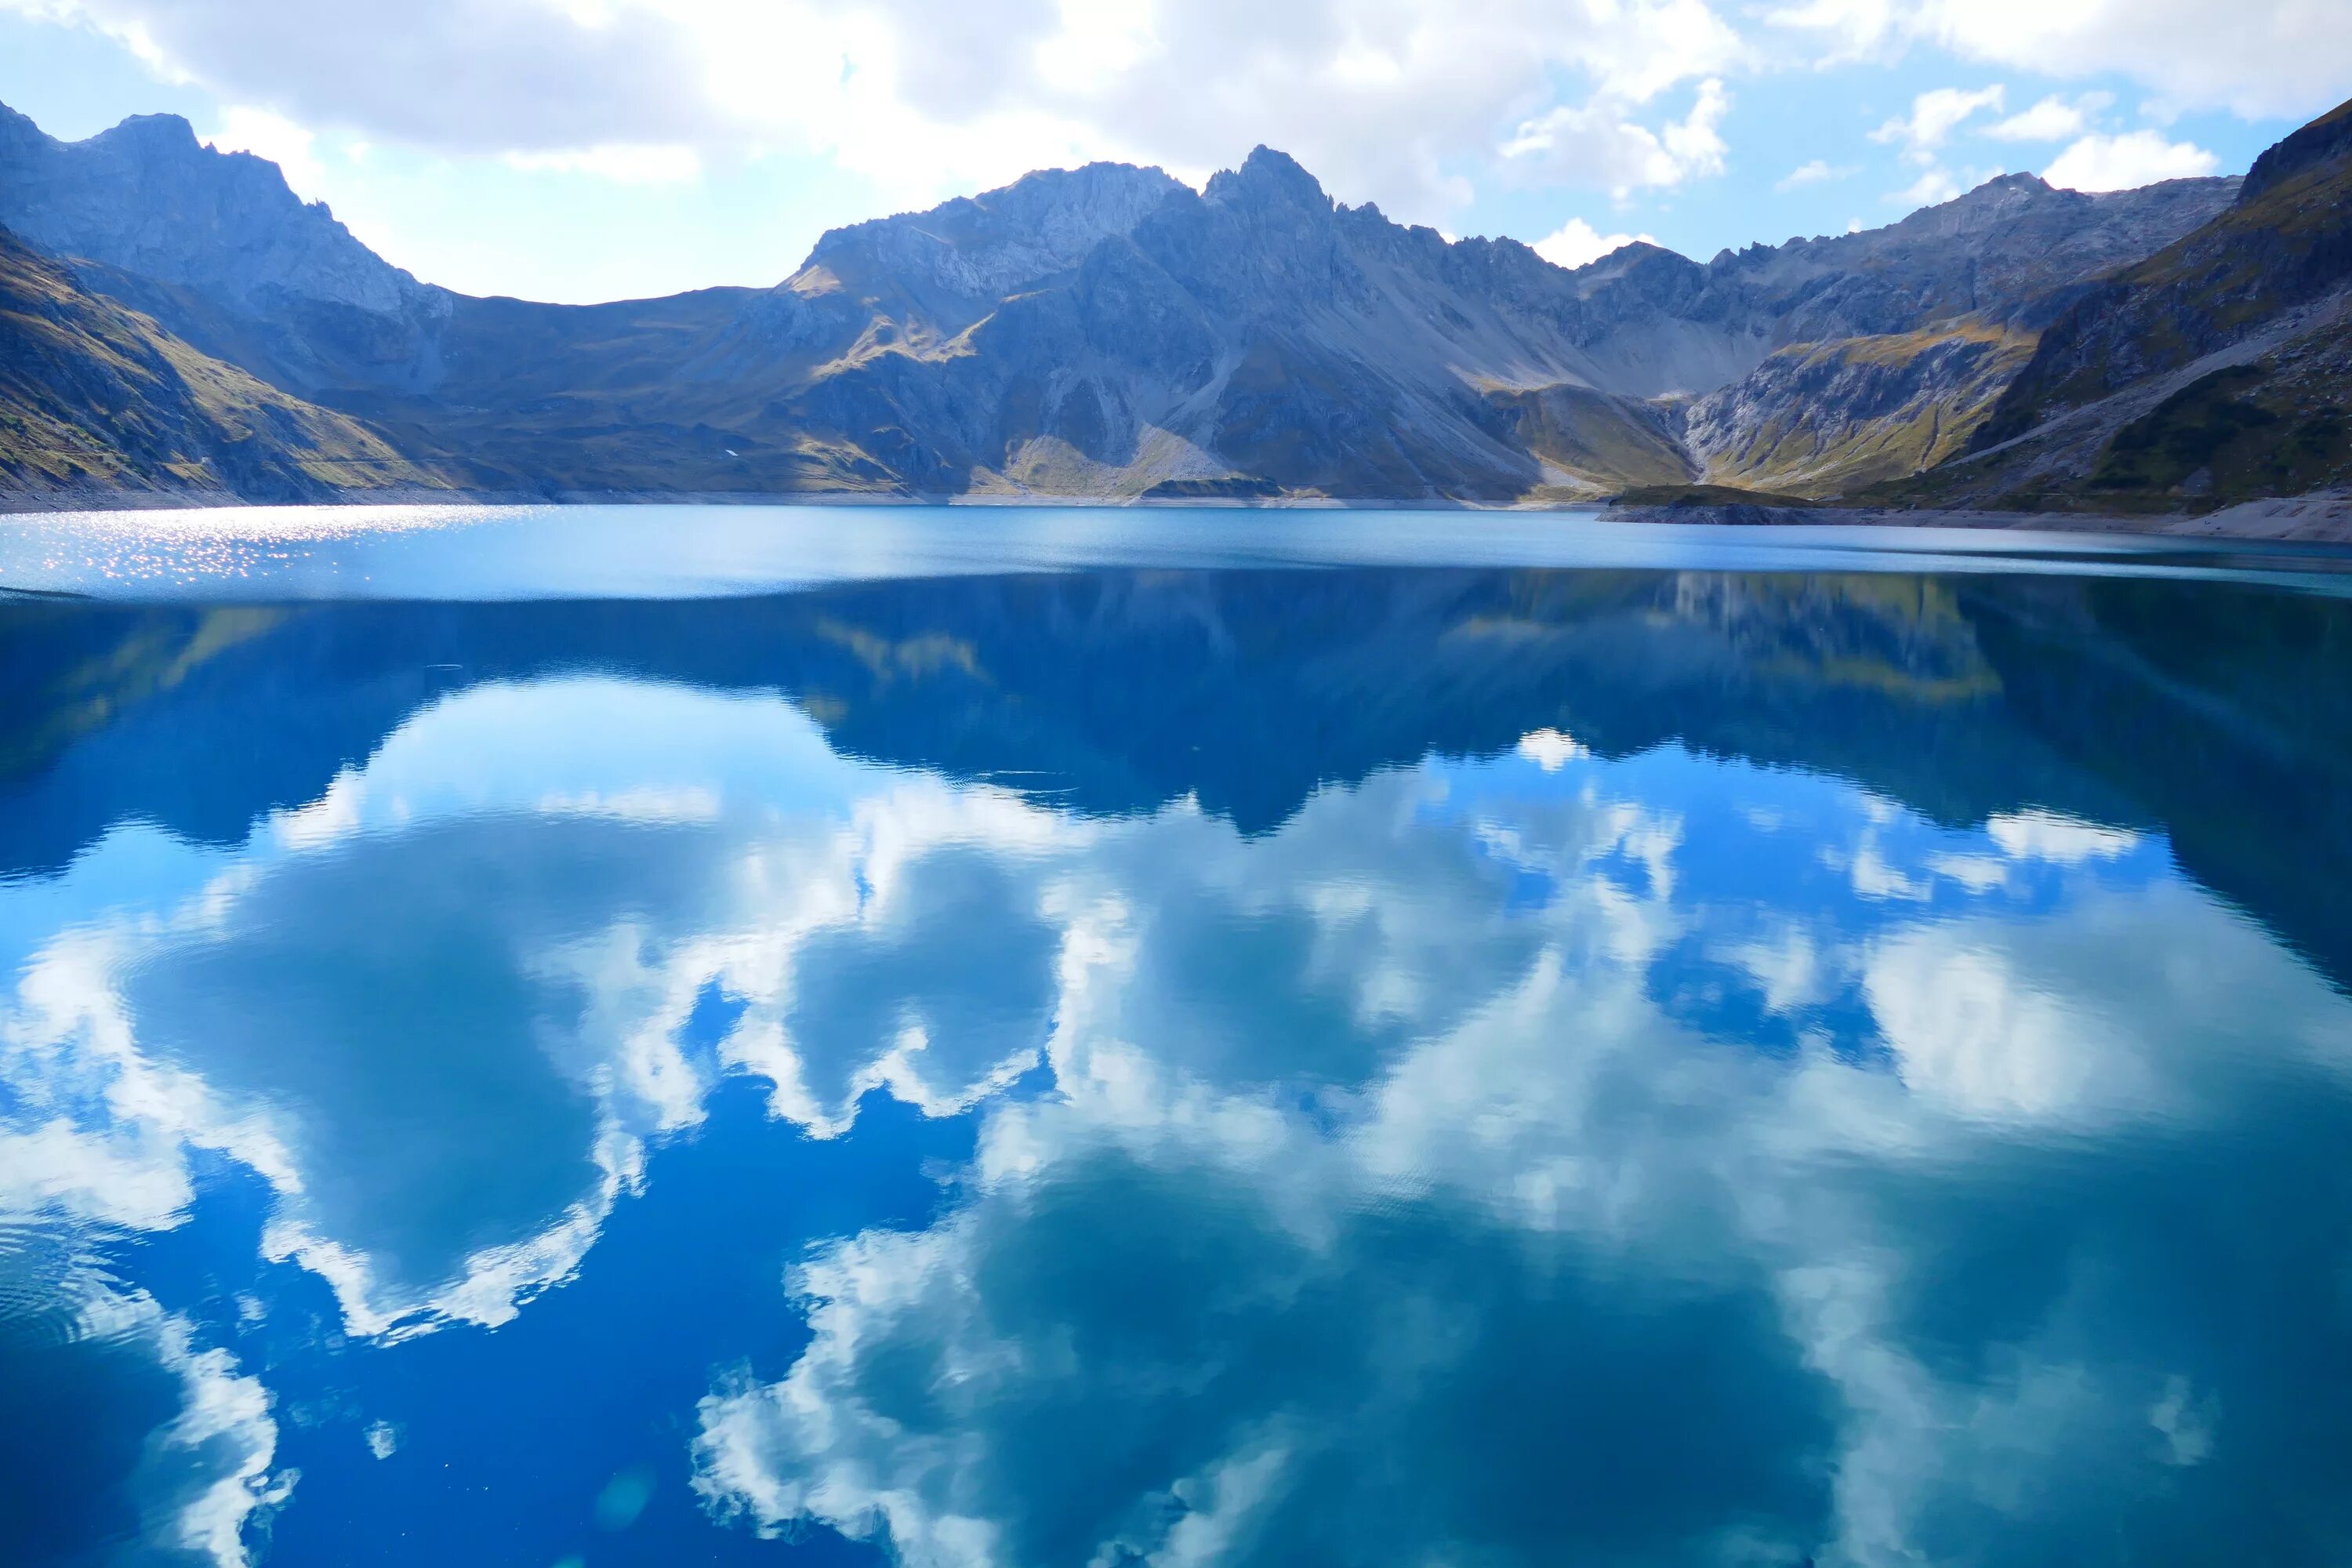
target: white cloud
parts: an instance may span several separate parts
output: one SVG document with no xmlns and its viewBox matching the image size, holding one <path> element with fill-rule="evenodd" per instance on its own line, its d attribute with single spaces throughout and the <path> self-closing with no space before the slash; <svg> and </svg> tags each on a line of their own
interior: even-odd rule
<svg viewBox="0 0 2352 1568">
<path fill-rule="evenodd" d="M 21 1200 L 171 1223 L 185 1186 L 138 1159 L 142 1133 L 227 1151 L 310 1228 L 302 1263 L 373 1260 L 358 1231 L 485 1140 L 520 1167 L 691 1125 L 719 1068 L 762 1074 L 773 1106 L 820 1136 L 880 1088 L 927 1110 L 977 1110 L 980 1153 L 925 1228 L 851 1237 L 809 1253 L 808 1341 L 781 1379 L 730 1382 L 705 1405 L 698 1475 L 707 1495 L 781 1528 L 804 1517 L 880 1536 L 908 1563 L 1441 1558 L 1478 1530 L 1483 1556 L 1554 1557 L 1573 1532 L 1625 1522 L 1609 1554 L 1938 1562 L 1947 1493 L 1988 1555 L 2123 1496 L 2150 1466 L 2228 1461 L 2236 1434 L 2218 1415 L 2309 1340 L 2231 1331 L 2271 1320 L 2268 1275 L 2149 1242 L 2147 1215 L 2270 1215 L 2279 1226 L 2341 1211 L 2261 1203 L 2263 1162 L 2332 1180 L 2347 1005 L 2317 974 L 2159 860 L 2112 866 L 2128 835 L 2050 813 L 2008 814 L 1975 838 L 1822 775 L 1706 763 L 1710 788 L 1670 797 L 1725 816 L 1749 788 L 1787 831 L 1864 824 L 1873 878 L 1910 884 L 1925 846 L 2035 856 L 2102 895 L 2041 913 L 1816 899 L 1801 876 L 1705 885 L 1738 864 L 1720 838 L 1681 867 L 1681 822 L 1614 791 L 1659 776 L 1436 760 L 1318 789 L 1277 826 L 1254 835 L 1186 801 L 1097 821 L 996 791 L 842 759 L 774 697 L 731 698 L 649 681 L 572 678 L 470 688 L 416 713 L 341 782 L 235 850 L 173 847 L 155 829 L 100 843 L 49 885 L 1 889 L 7 931 L 75 920 L 27 966 L 0 1066 L 8 1113 L 93 1082 L 125 1156 L 95 1163 L 52 1137 L 20 1173 Z M 394 1030 L 404 1049 L 327 1049 L 377 1019 L 304 1012 L 352 949 L 405 973 L 424 952 L 465 1028 Z M 1847 1053 L 1800 1034 L 1784 1053 L 1722 1028 L 1676 983 L 1696 966 L 1744 976 L 1768 1010 L 1862 1013 L 1884 1051 Z M 1492 1500 L 1556 1497 L 1569 1439 L 1644 1441 L 1647 1489 L 1517 1516 L 1531 1534 L 1503 1539 Z M 196 1534 L 248 1515 L 269 1488 L 257 1386 L 191 1396 L 237 1432 Z M 383 1280 L 485 1322 L 578 1261 L 594 1226 L 454 1295 L 436 1271 Z M 744 1005 L 706 1058 L 677 1047 L 693 999 L 714 984 Z M 441 1081 L 501 1051 L 496 1082 L 546 1086 L 557 1117 Z M 1953 1279 L 2001 1295 L 1997 1343 L 1953 1342 L 1977 1314 L 1943 1310 Z M 2195 1145 L 2248 1095 L 2294 1095 L 2305 1112 Z M 492 1211 L 465 1184 L 427 1192 L 503 1230 L 546 1221 L 540 1206 Z M 2336 1256 L 2280 1242 L 2332 1315 Z M 135 910 L 122 890 L 185 867 L 196 890 Z M 2197 1316 L 2182 1280 L 2243 1289 L 2242 1314 Z M 2062 1443 L 2122 1409 L 2137 1449 Z M 1496 1405 L 1569 1425 L 1494 1443 Z M 2063 1135 L 2135 1121 L 2164 1135 L 2069 1145 Z M 479 1272 L 484 1256 L 432 1234 L 408 1243 Z M 1577 744 L 1534 730 L 1518 753 L 1541 763 Z M 1014 1071 L 1050 1073 L 1051 1092 L 999 1096 Z"/>
<path fill-rule="evenodd" d="M 1291 153 L 1348 200 L 1372 198 L 1411 218 L 1441 219 L 1470 195 L 1454 165 L 1491 163 L 1496 128 L 1568 111 L 1551 157 L 1523 171 L 1542 179 L 1607 187 L 1664 184 L 1719 163 L 1712 97 L 1696 118 L 1662 127 L 1640 112 L 1668 91 L 1741 67 L 1748 47 L 1706 0 L 1472 0 L 1454 5 L 1276 7 L 1238 0 L 1166 5 L 1032 1 L 981 9 L 933 0 L 611 0 L 591 6 L 514 0 L 352 0 L 326 27 L 303 0 L 37 0 L 37 11 L 77 18 L 135 45 L 159 69 L 303 127 L 460 153 L 566 154 L 648 178 L 642 153 L 614 163 L 613 149 L 690 148 L 705 164 L 772 148 L 812 153 L 910 203 L 1095 157 L 1156 163 L 1195 183 L 1262 142 Z M 672 178 L 686 165 L 667 153 L 649 166 Z"/>
<path fill-rule="evenodd" d="M 257 1378 L 242 1373 L 226 1349 L 196 1349 L 192 1327 L 183 1317 L 158 1314 L 152 1327 L 160 1361 L 182 1380 L 185 1400 L 179 1415 L 149 1437 L 143 1468 L 172 1478 L 176 1497 L 161 1529 L 151 1525 L 167 1550 L 189 1552 L 220 1568 L 248 1568 L 243 1531 L 257 1514 L 265 1517 L 289 1499 L 298 1475 L 270 1470 L 277 1436 L 268 1393 Z"/>
<path fill-rule="evenodd" d="M 608 144 L 576 150 L 508 153 L 504 161 L 521 171 L 584 174 L 628 184 L 689 184 L 701 176 L 703 165 L 700 155 L 689 146 Z"/>
<path fill-rule="evenodd" d="M 1826 160 L 1814 159 L 1794 169 L 1776 184 L 1775 189 L 1783 193 L 1811 184 L 1832 182 L 1851 177 L 1859 171 L 1852 166 L 1832 166 Z"/>
<path fill-rule="evenodd" d="M 251 1568 L 245 1533 L 289 1499 L 298 1472 L 273 1469 L 278 1433 L 268 1390 L 225 1349 L 205 1346 L 191 1319 L 165 1310 L 147 1290 L 124 1288 L 98 1259 L 89 1237 L 67 1230 L 65 1247 L 14 1245 L 0 1256 L 0 1322 L 9 1374 L 41 1367 L 23 1392 L 0 1377 L 0 1415 L 18 1436 L 34 1442 L 52 1422 L 67 1429 L 70 1469 L 64 1476 L 78 1495 L 128 1504 L 119 1539 L 76 1539 L 79 1530 L 115 1522 L 81 1507 L 65 1508 L 34 1555 L 41 1560 Z M 89 1217 L 47 1207 L 26 1211 L 0 1205 L 0 1226 L 15 1239 L 55 1235 L 61 1221 Z M 27 1405 L 28 1390 L 70 1387 L 82 1408 L 72 1413 Z M 16 1312 L 37 1302 L 48 1320 L 31 1336 Z"/>
<path fill-rule="evenodd" d="M 1555 264 L 1571 269 L 1583 267 L 1633 243 L 1655 243 L 1654 237 L 1647 234 L 1618 233 L 1603 236 L 1583 218 L 1572 218 L 1561 227 L 1534 244 L 1534 250 Z M 1528 748 L 1538 742 L 1538 738 L 1532 735 L 1520 742 L 1523 754 L 1538 755 Z M 1559 765 L 1557 759 L 1544 763 L 1549 769 Z M 1550 759 L 1556 754 L 1546 751 L 1540 755 Z"/>
<path fill-rule="evenodd" d="M 729 1377 L 701 1404 L 696 1484 L 714 1507 L 772 1533 L 820 1521 L 923 1568 L 1056 1560 L 1286 1561 L 1309 1539 L 1333 1556 L 1439 1560 L 1469 1535 L 1498 1562 L 1552 1556 L 1598 1525 L 1623 1554 L 1674 1559 L 1685 1531 L 1714 1542 L 1728 1515 L 1758 1560 L 1940 1561 L 1956 1527 L 1989 1555 L 2107 1529 L 2106 1497 L 2159 1497 L 2168 1468 L 2225 1460 L 2231 1391 L 2294 1385 L 2292 1352 L 2249 1366 L 2232 1337 L 2187 1329 L 2212 1320 L 2200 1275 L 2241 1322 L 2306 1299 L 2332 1323 L 2336 1264 L 2326 1251 L 2284 1287 L 2148 1244 L 2143 1185 L 2052 1180 L 2053 1148 L 2116 1121 L 2165 1128 L 2097 1147 L 2165 1182 L 2182 1132 L 2231 1126 L 2236 1098 L 2315 1068 L 2306 1050 L 2344 1028 L 2346 1005 L 2320 979 L 2194 888 L 2168 882 L 2087 907 L 2062 928 L 1991 915 L 1832 952 L 1785 931 L 1727 953 L 1780 1007 L 1801 1010 L 1843 984 L 1854 960 L 1895 1071 L 1808 1048 L 1790 1063 L 1708 1044 L 1660 1009 L 1656 987 L 1590 929 L 1616 918 L 1594 882 L 1577 882 L 1533 963 L 1485 976 L 1486 1003 L 1379 1064 L 1358 1093 L 1305 1111 L 1277 1062 L 1127 1049 L 1119 1030 L 1153 1016 L 1088 991 L 1055 1050 L 1058 1095 L 993 1106 L 957 1200 L 926 1230 L 868 1232 L 815 1250 L 790 1281 L 813 1338 L 780 1381 Z M 1726 1355 L 1754 1378 L 1732 1403 L 1801 1474 L 1834 1479 L 1776 1510 L 1744 1510 L 1682 1470 L 1660 1504 L 1614 1487 L 1508 1534 L 1475 1500 L 1523 1495 L 1517 1466 L 1557 1451 L 1538 1442 L 1482 1447 L 1478 1487 L 1457 1490 L 1462 1468 L 1413 1457 L 1464 1451 L 1463 1402 L 1430 1391 L 1507 1386 L 1547 1411 L 1573 1391 L 1579 1430 L 1640 1431 L 1676 1455 L 1685 1420 L 1709 1430 Z M 2273 1129 L 2259 1114 L 2178 1189 L 2226 1215 Z M 1944 1291 L 1996 1290 L 1998 1326 L 1979 1344 Z M 2300 1138 L 2277 1169 L 2332 1168 L 2333 1122 Z M 1152 959 L 1148 942 L 1097 971 L 1114 992 Z M 1650 1368 L 1683 1368 L 1676 1400 L 1657 1403 Z M 2042 1244 L 2015 1272 L 1994 1255 L 2016 1236 Z M 1402 1510 L 1369 1472 L 1417 1477 Z M 2252 991 L 2277 1004 L 2257 1021 L 2235 1000 Z M 2198 1500 L 2159 1523 L 2200 1527 Z M 1616 1310 L 1580 1295 L 1598 1276 Z"/>
<path fill-rule="evenodd" d="M 1985 129 L 1983 134 L 2001 141 L 2057 142 L 2083 134 L 2089 127 L 2092 115 L 2112 104 L 2112 95 L 2091 92 L 2071 101 L 2056 94 L 2042 99 L 2030 108 Z"/>
<path fill-rule="evenodd" d="M 1516 749 L 1518 755 L 1534 762 L 1547 773 L 1555 772 L 1570 761 L 1590 757 L 1590 749 L 1566 732 L 1555 728 L 1546 727 L 1529 732 L 1521 738 Z M 1622 236 L 1608 245 L 1612 250 L 1627 242 Z M 1571 224 L 1570 227 L 1582 226 L 1585 235 L 1592 234 L 1589 226 Z"/>
<path fill-rule="evenodd" d="M 1870 134 L 1872 141 L 1899 145 L 1906 160 L 1922 164 L 1927 163 L 1958 127 L 1981 110 L 1999 110 L 2004 102 L 2005 89 L 1998 83 L 1972 91 L 1943 87 L 1917 95 L 1909 115 L 1889 120 Z"/>
<path fill-rule="evenodd" d="M 2095 192 L 2133 188 L 2165 180 L 2210 175 L 2220 167 L 2216 155 L 2192 143 L 2169 142 L 2157 130 L 2142 130 L 2114 135 L 2090 134 L 2069 145 L 2043 172 L 2043 177 L 2053 186 Z"/>
<path fill-rule="evenodd" d="M 2139 836 L 2126 830 L 2101 826 L 2045 810 L 2032 809 L 2012 813 L 1995 814 L 1986 820 L 1985 834 L 2011 858 L 2076 864 L 2094 859 L 2111 859 L 2129 852 L 2140 843 Z"/>
<path fill-rule="evenodd" d="M 1938 165 L 1927 169 L 1909 186 L 1887 194 L 1884 199 L 1887 204 L 1911 209 L 1935 205 L 1956 199 L 1961 193 L 1960 185 L 1950 173 Z"/>
<path fill-rule="evenodd" d="M 1692 178 L 1721 174 L 1727 150 L 1719 128 L 1729 109 L 1730 97 L 1719 79 L 1702 81 L 1685 118 L 1653 131 L 1628 118 L 1625 105 L 1606 99 L 1557 108 L 1523 123 L 1500 150 L 1509 169 L 1554 183 L 1595 184 L 1622 195 L 1644 187 L 1672 187 Z"/>
<path fill-rule="evenodd" d="M 224 111 L 218 131 L 209 140 L 221 152 L 247 152 L 278 164 L 290 188 L 307 199 L 317 199 L 325 181 L 325 170 L 314 149 L 317 139 L 312 132 L 270 110 L 237 105 Z"/>
<path fill-rule="evenodd" d="M 2352 58 L 2344 50 L 2340 8 L 2306 0 L 1814 0 L 1766 13 L 1769 24 L 1811 39 L 1833 58 L 1891 60 L 1914 44 L 1942 47 L 1969 59 L 2061 78 L 2122 75 L 2189 107 L 2223 108 L 2249 117 L 2305 117 L 2332 106 L 2352 91 Z"/>
</svg>

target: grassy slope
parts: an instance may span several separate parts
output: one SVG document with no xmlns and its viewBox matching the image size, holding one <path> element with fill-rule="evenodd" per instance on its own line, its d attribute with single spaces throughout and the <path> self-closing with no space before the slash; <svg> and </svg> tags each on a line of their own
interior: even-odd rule
<svg viewBox="0 0 2352 1568">
<path fill-rule="evenodd" d="M 65 270 L 0 230 L 0 489 L 25 494 L 68 494 L 83 489 L 223 492 L 257 500 L 320 499 L 352 490 L 436 486 L 441 480 L 358 421 L 294 398 L 178 341 L 148 319 L 80 289 Z"/>
<path fill-rule="evenodd" d="M 1971 502 L 2022 509 L 2168 510 L 2225 504 L 2352 481 L 2352 437 L 2347 437 L 2346 408 L 2352 405 L 2352 320 L 2323 310 L 2295 330 L 2280 331 L 2295 311 L 2352 285 L 2352 102 L 2301 130 L 2265 159 L 2298 153 L 2226 214 L 2095 291 L 2055 325 L 1971 445 L 1982 455 L 1874 491 L 1866 499 L 1929 505 Z M 2261 332 L 2277 336 L 2263 351 L 2219 365 L 2158 399 L 2146 390 Z M 2050 424 L 2079 408 L 2084 416 Z"/>
<path fill-rule="evenodd" d="M 1487 392 L 1486 400 L 1508 417 L 1515 440 L 1539 461 L 1599 492 L 1632 486 L 1675 486 L 1693 479 L 1696 468 L 1669 435 L 1634 405 L 1589 388 L 1558 385 L 1541 388 Z"/>
<path fill-rule="evenodd" d="M 443 374 L 429 396 L 382 391 L 339 393 L 334 399 L 472 487 L 498 490 L 735 493 L 890 492 L 895 479 L 850 440 L 807 428 L 786 401 L 808 374 L 803 356 L 737 353 L 730 363 L 712 363 L 709 355 L 754 290 L 717 288 L 669 298 L 592 306 L 559 306 L 501 299 L 458 299 L 445 341 Z"/>
<path fill-rule="evenodd" d="M 1775 354 L 1744 383 L 1778 405 L 1733 447 L 1712 455 L 1704 477 L 1711 483 L 1820 498 L 1917 473 L 1961 451 L 2033 352 L 2033 337 L 1973 319 L 1945 329 L 1791 346 Z"/>
</svg>

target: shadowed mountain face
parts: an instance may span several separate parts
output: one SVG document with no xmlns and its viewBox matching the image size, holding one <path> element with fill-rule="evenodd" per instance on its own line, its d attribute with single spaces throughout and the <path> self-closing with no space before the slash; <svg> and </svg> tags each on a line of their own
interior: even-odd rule
<svg viewBox="0 0 2352 1568">
<path fill-rule="evenodd" d="M 282 389 L 365 419 L 404 453 L 480 490 L 572 491 L 1558 500 L 1707 480 L 1820 494 L 1931 465 L 1964 443 L 2046 324 L 2083 286 L 2140 260 L 2222 210 L 2236 182 L 2201 179 L 2092 196 L 2011 175 L 1883 230 L 1727 252 L 1705 265 L 1641 244 L 1570 272 L 1511 239 L 1455 241 L 1335 202 L 1290 158 L 1263 147 L 1197 194 L 1157 170 L 1109 164 L 1033 174 L 1003 190 L 829 233 L 783 284 L 588 308 L 469 299 L 424 285 L 379 259 L 259 160 L 201 148 L 183 121 L 150 116 L 68 145 L 12 114 L 0 121 L 0 219 L 185 341 Z"/>
<path fill-rule="evenodd" d="M 54 872 L 117 822 L 144 820 L 196 839 L 233 844 L 267 815 L 317 800 L 414 713 L 466 688 L 585 670 L 792 699 L 844 753 L 1005 787 L 1056 808 L 1121 818 L 1188 797 L 1251 835 L 1279 828 L 1318 791 L 1439 755 L 1491 756 L 1551 731 L 1606 757 L 1665 746 L 1840 776 L 1955 827 L 2032 809 L 2166 833 L 2181 867 L 2259 916 L 2352 985 L 2352 841 L 2332 803 L 2352 785 L 2352 620 L 2340 603 L 2252 589 L 2099 580 L 1381 570 L 1128 574 L 906 581 L 761 598 L 685 603 L 327 605 L 151 609 L 47 601 L 0 602 L 0 655 L 20 677 L 0 699 L 0 812 L 10 825 L 0 875 Z M 173 763 L 224 731 L 247 738 L 194 770 Z"/>
<path fill-rule="evenodd" d="M 398 453 L 382 436 L 346 416 L 306 403 L 234 366 L 203 354 L 146 317 L 82 286 L 64 266 L 35 253 L 0 228 L 0 485 L 26 495 L 59 498 L 208 492 L 218 499 L 321 500 L 392 486 L 430 488 L 436 478 Z"/>
<path fill-rule="evenodd" d="M 168 115 L 138 116 L 86 141 L 65 144 L 45 135 L 29 119 L 0 106 L 0 222 L 37 247 L 82 265 L 88 282 L 153 318 L 207 353 L 227 360 L 283 388 L 304 394 L 357 380 L 412 383 L 430 376 L 435 330 L 448 312 L 449 298 L 378 258 L 335 220 L 323 204 L 305 204 L 288 188 L 276 164 L 248 153 L 220 153 L 198 142 L 185 120 Z"/>
<path fill-rule="evenodd" d="M 2042 336 L 2033 354 L 1971 440 L 1968 458 L 1904 487 L 1908 497 L 2031 506 L 2087 503 L 2143 510 L 2214 505 L 2352 481 L 2352 103 L 2344 105 L 2264 153 L 2229 208 L 2143 261 L 2084 290 Z"/>
</svg>

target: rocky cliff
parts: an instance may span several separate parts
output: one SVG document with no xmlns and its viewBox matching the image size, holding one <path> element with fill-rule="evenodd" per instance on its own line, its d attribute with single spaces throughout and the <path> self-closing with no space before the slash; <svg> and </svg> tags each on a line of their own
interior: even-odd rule
<svg viewBox="0 0 2352 1568">
<path fill-rule="evenodd" d="M 2079 294 L 2050 326 L 1961 458 L 1887 493 L 1900 500 L 2027 507 L 2092 505 L 2142 510 L 2201 506 L 2352 483 L 2347 406 L 2352 404 L 2352 103 L 2290 135 L 2258 160 L 2235 202 L 2208 223 Z"/>
<path fill-rule="evenodd" d="M 88 283 L 154 318 L 179 337 L 284 386 L 307 392 L 350 383 L 431 381 L 436 329 L 449 312 L 450 297 L 384 261 L 350 234 L 323 204 L 304 204 L 287 185 L 277 165 L 248 153 L 222 153 L 199 142 L 185 120 L 169 115 L 137 116 L 85 141 L 68 143 L 47 137 L 28 119 L 0 105 L 0 223 L 50 255 L 73 261 Z"/>
<path fill-rule="evenodd" d="M 2010 175 L 1882 230 L 1725 252 L 1706 264 L 1639 244 L 1571 272 L 1512 240 L 1453 240 L 1331 199 L 1295 161 L 1264 147 L 1196 193 L 1159 171 L 1108 163 L 1033 174 L 1004 189 L 828 233 L 782 284 L 585 308 L 466 298 L 422 284 L 380 259 L 260 160 L 202 147 L 184 121 L 142 117 L 81 143 L 55 142 L 21 117 L 0 112 L 0 218 L 70 267 L 76 279 L 279 391 L 356 418 L 395 449 L 476 489 L 550 494 L 618 491 L 1563 500 L 1701 481 L 1823 497 L 1913 475 L 1967 447 L 2045 331 L 2060 331 L 2122 274 L 2232 208 L 2237 181 L 2200 179 L 2093 196 Z M 2306 177 L 2307 144 L 2261 170 L 2265 201 Z"/>
<path fill-rule="evenodd" d="M 2234 181 L 2189 181 L 2097 198 L 2009 178 L 1885 231 L 1727 254 L 1704 265 L 1642 245 L 1571 273 L 1509 240 L 1454 241 L 1332 201 L 1295 161 L 1264 148 L 1197 195 L 1152 172 L 1106 165 L 1030 179 L 1004 192 L 827 236 L 801 273 L 746 307 L 697 368 L 713 388 L 758 389 L 759 413 L 706 399 L 701 417 L 760 443 L 775 428 L 864 458 L 921 493 L 997 491 L 1117 496 L 1317 493 L 1340 497 L 1570 498 L 1707 477 L 1750 484 L 1768 474 L 1816 493 L 1911 470 L 1958 449 L 2065 290 L 2159 246 L 2227 205 Z M 1686 414 L 1689 394 L 1716 395 Z"/>
<path fill-rule="evenodd" d="M 391 488 L 437 489 L 439 477 L 404 457 L 377 434 L 345 416 L 309 405 L 200 353 L 145 318 L 80 287 L 69 271 L 0 230 L 0 488 L 21 499 L 58 501 L 140 495 L 192 499 L 320 500 Z"/>
</svg>

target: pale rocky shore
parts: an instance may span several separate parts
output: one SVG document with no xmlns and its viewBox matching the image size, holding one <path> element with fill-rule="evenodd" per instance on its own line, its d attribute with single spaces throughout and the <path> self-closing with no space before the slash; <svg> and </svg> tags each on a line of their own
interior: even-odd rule
<svg viewBox="0 0 2352 1568">
<path fill-rule="evenodd" d="M 2333 489 L 2299 497 L 2264 499 L 2199 513 L 2127 513 L 2081 511 L 2011 511 L 1969 509 L 1781 508 L 1752 505 L 1604 508 L 1605 516 L 1624 521 L 1771 525 L 1926 527 L 2071 533 L 2352 543 L 2352 489 Z"/>
<path fill-rule="evenodd" d="M 1345 500 L 1279 499 L 1171 500 L 1045 496 L 923 497 L 869 495 L 619 492 L 574 492 L 553 496 L 417 488 L 377 492 L 352 507 L 410 504 L 513 505 L 611 505 L 614 504 L 837 506 L 855 510 L 879 505 L 1024 506 L 1066 508 L 1123 507 L 1238 510 L 1477 510 L 1559 511 L 1620 521 L 1772 526 L 1956 528 L 1975 530 L 2352 544 L 2352 489 L 2335 489 L 2298 497 L 2264 499 L 2198 513 L 2158 513 L 1734 505 L 1618 506 L 1601 501 L 1586 507 L 1481 505 L 1433 500 Z M 257 504 L 226 492 L 58 490 L 0 494 L 0 516 L 89 510 L 171 510 Z"/>
</svg>

